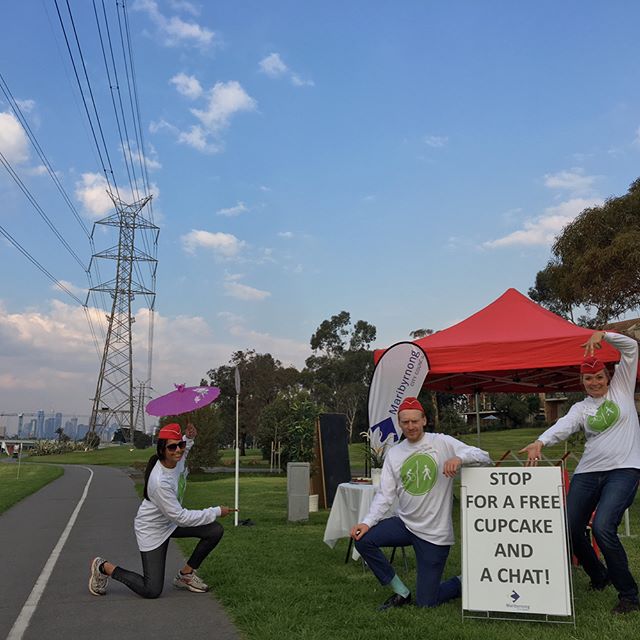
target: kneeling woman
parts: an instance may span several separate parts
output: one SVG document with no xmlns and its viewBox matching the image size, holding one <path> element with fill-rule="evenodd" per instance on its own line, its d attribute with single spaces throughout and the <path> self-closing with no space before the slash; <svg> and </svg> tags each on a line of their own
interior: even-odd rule
<svg viewBox="0 0 640 640">
<path fill-rule="evenodd" d="M 145 473 L 144 499 L 138 510 L 134 523 L 135 532 L 142 559 L 143 575 L 122 568 L 100 557 L 93 558 L 88 588 L 93 595 L 105 595 L 109 577 L 119 581 L 144 598 L 157 598 L 163 590 L 166 556 L 170 538 L 200 538 L 198 543 L 186 564 L 177 574 L 173 582 L 175 587 L 195 592 L 206 592 L 208 587 L 196 572 L 206 557 L 217 545 L 223 534 L 223 527 L 215 520 L 221 516 L 225 516 L 234 510 L 224 506 L 209 507 L 201 510 L 189 510 L 182 507 L 181 503 L 186 485 L 186 458 L 198 431 L 189 423 L 183 438 L 179 424 L 165 425 L 158 433 L 157 454 L 150 458 Z"/>
</svg>

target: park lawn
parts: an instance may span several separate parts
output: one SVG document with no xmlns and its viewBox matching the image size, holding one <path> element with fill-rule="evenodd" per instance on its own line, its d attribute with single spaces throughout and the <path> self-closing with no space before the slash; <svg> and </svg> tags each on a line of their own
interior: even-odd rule
<svg viewBox="0 0 640 640">
<path fill-rule="evenodd" d="M 34 456 L 29 458 L 29 462 L 38 463 L 58 463 L 63 464 L 102 465 L 118 467 L 141 466 L 145 466 L 151 455 L 155 454 L 155 447 L 151 447 L 144 449 L 129 448 L 128 446 L 114 446 L 100 449 L 86 451 L 78 451 L 61 454 L 57 454 L 44 456 Z"/>
<path fill-rule="evenodd" d="M 608 612 L 617 600 L 612 587 L 603 592 L 588 592 L 588 580 L 582 570 L 573 570 L 577 629 L 567 625 L 494 621 L 461 620 L 461 600 L 428 611 L 412 607 L 380 613 L 375 608 L 390 595 L 389 589 L 380 587 L 371 573 L 356 562 L 343 563 L 348 543 L 342 539 L 333 551 L 322 542 L 328 511 L 312 513 L 307 523 L 286 523 L 286 479 L 282 477 L 242 477 L 240 493 L 241 518 L 251 518 L 256 526 L 233 528 L 233 516 L 222 519 L 226 533 L 219 546 L 204 563 L 199 571 L 247 638 L 258 640 L 317 639 L 368 640 L 417 637 L 474 640 L 529 640 L 535 634 L 543 633 L 546 638 L 592 640 L 637 637 L 638 615 L 615 617 Z M 200 477 L 188 486 L 185 505 L 193 509 L 218 504 L 234 504 L 234 478 L 220 477 L 207 481 Z M 640 575 L 640 550 L 635 538 L 625 542 L 633 574 Z M 412 589 L 415 581 L 413 553 L 408 549 L 409 573 L 405 575 L 399 552 L 395 563 L 401 577 Z M 460 547 L 456 544 L 452 549 L 444 578 L 460 572 Z M 631 533 L 640 531 L 639 508 L 635 506 L 631 514 Z M 188 554 L 195 544 L 187 539 L 178 542 Z M 459 504 L 456 500 L 454 507 L 455 528 L 459 531 Z"/>
<path fill-rule="evenodd" d="M 246 455 L 240 457 L 240 468 L 245 467 L 270 468 L 270 461 L 263 459 L 261 450 L 256 448 L 248 448 L 246 451 Z M 222 449 L 220 465 L 224 466 L 233 467 L 235 466 L 235 449 Z"/>
<path fill-rule="evenodd" d="M 545 429 L 528 427 L 517 429 L 481 432 L 479 443 L 477 434 L 475 432 L 455 437 L 470 445 L 478 446 L 488 452 L 495 463 L 509 450 L 523 461 L 527 458 L 524 454 L 518 454 L 519 450 L 536 439 Z M 353 475 L 361 474 L 364 468 L 364 444 L 360 443 L 349 444 L 351 470 Z M 558 460 L 565 453 L 565 443 L 543 448 L 543 455 L 553 461 Z M 566 448 L 579 459 L 583 450 L 583 444 L 573 447 L 569 444 Z M 502 464 L 509 465 L 518 465 L 516 461 L 510 454 Z M 575 468 L 577 462 L 573 457 L 569 457 L 567 465 L 570 471 Z"/>
<path fill-rule="evenodd" d="M 2 489 L 0 493 L 0 514 L 10 507 L 24 498 L 34 493 L 47 484 L 63 474 L 63 468 L 56 466 L 34 465 L 21 463 L 18 477 L 18 464 L 0 464 L 0 485 Z"/>
</svg>

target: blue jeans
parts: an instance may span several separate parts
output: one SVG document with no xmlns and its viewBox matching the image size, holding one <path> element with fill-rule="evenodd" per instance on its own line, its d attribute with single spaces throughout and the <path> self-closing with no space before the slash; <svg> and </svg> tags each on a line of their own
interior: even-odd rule
<svg viewBox="0 0 640 640">
<path fill-rule="evenodd" d="M 609 578 L 621 597 L 638 603 L 638 587 L 629 569 L 626 553 L 616 533 L 625 511 L 632 503 L 637 492 L 640 473 L 638 469 L 627 468 L 608 471 L 574 474 L 570 484 L 567 502 L 568 522 L 573 552 L 595 586 L 601 586 Z M 606 562 L 606 567 L 599 561 L 591 544 L 586 527 L 594 510 L 596 511 L 592 524 L 592 532 Z"/>
<path fill-rule="evenodd" d="M 399 517 L 393 517 L 381 521 L 370 529 L 355 545 L 358 551 L 382 585 L 389 584 L 396 574 L 392 566 L 379 547 L 407 546 L 412 545 L 416 554 L 417 574 L 416 602 L 417 606 L 433 607 L 460 596 L 461 592 L 461 581 L 456 577 L 442 583 L 440 582 L 451 547 L 436 545 L 421 539 L 409 531 Z"/>
</svg>

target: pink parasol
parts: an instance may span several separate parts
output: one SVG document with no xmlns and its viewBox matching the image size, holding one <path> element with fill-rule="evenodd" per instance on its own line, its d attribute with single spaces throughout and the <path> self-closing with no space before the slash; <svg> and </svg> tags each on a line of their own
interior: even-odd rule
<svg viewBox="0 0 640 640">
<path fill-rule="evenodd" d="M 182 414 L 199 409 L 208 405 L 215 400 L 216 400 L 220 393 L 220 389 L 216 387 L 203 386 L 201 387 L 187 387 L 183 384 L 179 385 L 174 385 L 176 390 L 154 399 L 149 402 L 146 407 L 146 412 L 150 415 L 159 417 Z"/>
</svg>

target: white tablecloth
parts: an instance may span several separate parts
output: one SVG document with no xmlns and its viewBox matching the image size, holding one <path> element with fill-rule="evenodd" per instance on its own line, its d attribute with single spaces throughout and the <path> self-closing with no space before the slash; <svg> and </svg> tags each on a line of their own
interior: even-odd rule
<svg viewBox="0 0 640 640">
<path fill-rule="evenodd" d="M 326 544 L 333 548 L 338 540 L 350 536 L 350 531 L 354 525 L 360 523 L 367 514 L 377 488 L 374 488 L 371 484 L 349 483 L 342 483 L 338 487 L 327 523 L 323 539 Z M 360 557 L 354 545 L 352 554 L 352 558 L 356 560 Z M 395 509 L 395 504 L 386 516 L 391 516 Z"/>
</svg>

